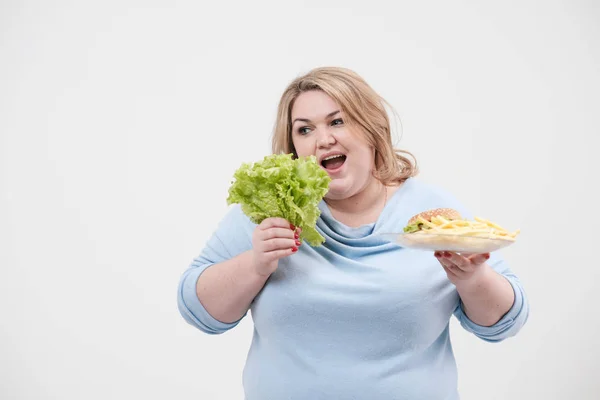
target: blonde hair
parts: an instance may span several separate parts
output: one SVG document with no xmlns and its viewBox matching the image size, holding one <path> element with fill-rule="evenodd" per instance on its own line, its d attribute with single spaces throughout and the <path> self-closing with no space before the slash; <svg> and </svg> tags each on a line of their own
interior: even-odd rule
<svg viewBox="0 0 600 400">
<path fill-rule="evenodd" d="M 356 73 L 348 69 L 337 67 L 322 67 L 314 69 L 292 81 L 285 90 L 280 99 L 272 140 L 272 150 L 274 154 L 289 153 L 296 155 L 292 140 L 291 111 L 295 101 L 301 93 L 314 90 L 319 90 L 330 96 L 340 107 L 345 118 L 344 122 L 352 127 L 360 128 L 356 131 L 362 132 L 367 143 L 375 149 L 375 169 L 373 173 L 374 177 L 386 185 L 403 182 L 407 179 L 417 174 L 417 166 L 415 157 L 407 151 L 395 149 L 392 143 L 391 130 L 389 118 L 384 106 L 389 104 L 380 96 Z"/>
</svg>

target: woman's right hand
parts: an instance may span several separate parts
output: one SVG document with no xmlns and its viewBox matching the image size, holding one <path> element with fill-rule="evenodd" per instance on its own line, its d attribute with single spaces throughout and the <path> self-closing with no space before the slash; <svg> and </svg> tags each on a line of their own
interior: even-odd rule
<svg viewBox="0 0 600 400">
<path fill-rule="evenodd" d="M 252 236 L 252 253 L 253 267 L 256 273 L 262 276 L 269 276 L 277 269 L 279 259 L 290 255 L 296 252 L 301 243 L 299 239 L 300 228 L 295 227 L 283 218 L 273 218 L 264 219 L 255 229 Z"/>
</svg>

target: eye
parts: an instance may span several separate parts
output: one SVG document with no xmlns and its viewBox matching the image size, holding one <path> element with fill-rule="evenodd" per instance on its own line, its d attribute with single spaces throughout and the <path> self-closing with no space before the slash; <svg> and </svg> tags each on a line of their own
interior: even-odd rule
<svg viewBox="0 0 600 400">
<path fill-rule="evenodd" d="M 340 118 L 333 120 L 331 123 L 332 126 L 341 125 L 345 124 L 344 123 L 342 119 Z"/>
<path fill-rule="evenodd" d="M 300 135 L 304 135 L 310 132 L 310 128 L 306 126 L 302 127 L 301 127 L 297 130 Z"/>
</svg>

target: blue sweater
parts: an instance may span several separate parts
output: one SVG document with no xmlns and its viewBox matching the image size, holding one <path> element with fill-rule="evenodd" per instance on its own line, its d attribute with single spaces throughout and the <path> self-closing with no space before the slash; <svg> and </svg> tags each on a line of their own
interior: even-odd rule
<svg viewBox="0 0 600 400">
<path fill-rule="evenodd" d="M 322 246 L 314 248 L 304 242 L 297 253 L 281 260 L 278 268 L 255 299 L 250 309 L 255 328 L 242 379 L 247 400 L 332 400 L 360 399 L 379 400 L 412 399 L 458 400 L 456 366 L 449 335 L 449 321 L 453 314 L 465 329 L 485 341 L 497 342 L 515 335 L 528 319 L 528 304 L 522 286 L 507 264 L 497 253 L 493 253 L 488 263 L 511 282 L 516 300 L 507 314 L 494 326 L 482 327 L 470 321 L 463 310 L 456 290 L 431 252 L 407 249 L 383 240 L 377 233 L 400 232 L 410 217 L 427 209 L 445 207 L 457 209 L 465 218 L 472 218 L 471 214 L 449 194 L 412 177 L 392 195 L 377 222 L 353 229 L 335 220 L 324 202 L 320 202 L 321 216 L 316 227 L 326 240 Z M 198 277 L 206 268 L 251 249 L 251 236 L 255 227 L 236 204 L 228 212 L 200 254 L 182 275 L 178 292 L 178 307 L 183 318 L 193 326 L 209 334 L 219 334 L 235 327 L 240 322 L 224 323 L 213 318 L 197 299 L 195 287 Z"/>
</svg>

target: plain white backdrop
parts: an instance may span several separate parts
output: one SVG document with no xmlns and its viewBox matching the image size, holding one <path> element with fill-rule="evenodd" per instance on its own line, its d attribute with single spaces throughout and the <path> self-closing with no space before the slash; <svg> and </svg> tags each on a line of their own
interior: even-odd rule
<svg viewBox="0 0 600 400">
<path fill-rule="evenodd" d="M 242 399 L 241 374 L 252 332 L 252 319 L 246 318 L 236 329 L 220 336 L 208 336 L 186 324 L 177 312 L 176 291 L 180 275 L 199 252 L 227 208 L 225 200 L 233 172 L 242 162 L 257 160 L 270 152 L 269 142 L 279 96 L 290 80 L 316 66 L 337 65 L 356 70 L 394 106 L 399 118 L 396 122 L 398 145 L 416 154 L 423 179 L 449 189 L 478 215 L 522 231 L 518 243 L 502 252 L 524 283 L 532 306 L 529 322 L 518 336 L 499 344 L 485 344 L 451 321 L 462 399 L 599 399 L 600 395 L 598 263 L 598 155 L 600 72 L 600 7 L 593 1 L 300 1 L 233 1 L 211 4 L 198 1 L 2 1 L 0 5 L 0 399 Z"/>
</svg>

